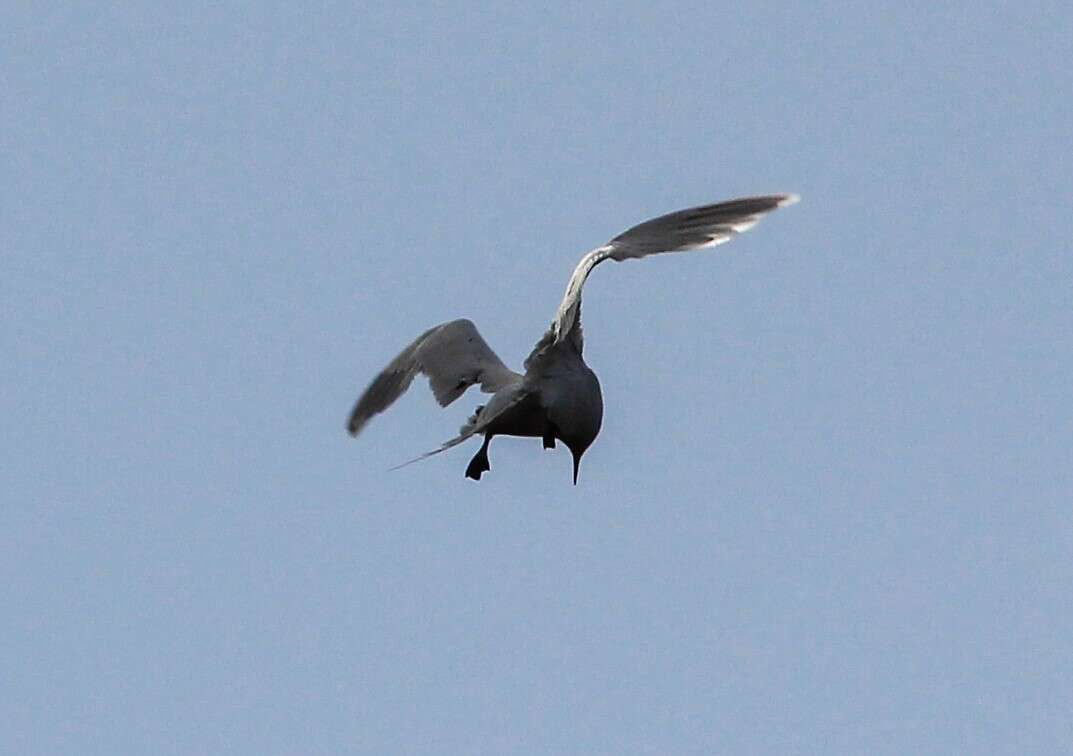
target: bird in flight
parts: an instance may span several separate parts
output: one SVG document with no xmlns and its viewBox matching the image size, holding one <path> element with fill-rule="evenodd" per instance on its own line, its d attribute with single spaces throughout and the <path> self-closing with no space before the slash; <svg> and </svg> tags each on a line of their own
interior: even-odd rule
<svg viewBox="0 0 1073 756">
<path fill-rule="evenodd" d="M 419 372 L 427 376 L 434 396 L 441 406 L 448 406 L 474 384 L 493 396 L 464 423 L 458 435 L 436 449 L 399 466 L 404 466 L 459 445 L 473 436 L 483 436 L 483 443 L 465 470 L 466 477 L 477 480 L 489 469 L 488 448 L 493 436 L 502 435 L 542 438 L 544 449 L 554 448 L 557 440 L 568 446 L 573 458 L 573 481 L 576 486 L 580 460 L 599 433 L 604 412 L 599 380 L 583 359 L 583 342 L 580 316 L 582 288 L 593 267 L 606 260 L 623 261 L 659 253 L 695 250 L 716 246 L 753 227 L 765 214 L 798 201 L 797 194 L 779 194 L 744 198 L 687 209 L 651 219 L 633 227 L 583 256 L 570 278 L 553 322 L 524 362 L 524 374 L 510 370 L 491 349 L 469 319 L 460 319 L 433 326 L 412 342 L 369 384 L 354 406 L 346 428 L 356 437 L 372 417 L 384 411 L 404 393 Z"/>
</svg>

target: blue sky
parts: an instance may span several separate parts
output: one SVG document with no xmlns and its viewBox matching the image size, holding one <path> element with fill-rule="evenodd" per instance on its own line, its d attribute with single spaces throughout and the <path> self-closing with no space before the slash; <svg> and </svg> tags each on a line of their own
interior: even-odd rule
<svg viewBox="0 0 1073 756">
<path fill-rule="evenodd" d="M 1056 753 L 1073 751 L 1073 585 L 1071 341 L 1071 21 L 1063 5 L 912 4 L 895 7 L 564 4 L 528 9 L 466 4 L 24 5 L 8 9 L 2 34 L 0 157 L 6 192 L 0 207 L 3 459 L 0 747 L 10 753 Z M 355 397 L 382 366 L 427 326 L 465 315 L 515 369 L 547 326 L 577 257 L 633 223 L 692 204 L 783 190 L 804 197 L 731 244 L 707 252 L 600 266 L 585 289 L 586 357 L 602 381 L 606 420 L 573 488 L 567 451 L 544 452 L 535 440 L 497 439 L 482 483 L 463 479 L 469 446 L 392 474 L 385 469 L 445 440 L 482 399 L 474 392 L 442 412 L 421 384 L 353 441 L 342 427 Z"/>
</svg>

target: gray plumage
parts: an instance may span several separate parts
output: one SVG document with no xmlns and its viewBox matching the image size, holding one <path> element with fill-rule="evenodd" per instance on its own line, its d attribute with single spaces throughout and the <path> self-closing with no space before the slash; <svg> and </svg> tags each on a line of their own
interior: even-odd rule
<svg viewBox="0 0 1073 756">
<path fill-rule="evenodd" d="M 386 409 L 405 392 L 418 372 L 425 374 L 436 399 L 441 406 L 447 406 L 458 398 L 472 385 L 479 383 L 483 391 L 493 393 L 521 379 L 521 375 L 509 370 L 481 337 L 474 324 L 465 318 L 434 326 L 420 336 L 394 359 L 369 386 L 354 407 L 348 423 L 348 431 L 355 437 L 370 419 Z"/>
<path fill-rule="evenodd" d="M 418 372 L 427 376 L 438 403 L 446 407 L 474 384 L 494 396 L 461 427 L 458 435 L 438 448 L 404 464 L 415 462 L 453 447 L 480 434 L 485 440 L 467 468 L 466 476 L 476 480 L 490 468 L 487 454 L 490 441 L 496 435 L 541 437 L 545 448 L 554 448 L 557 439 L 565 444 L 573 455 L 573 480 L 576 485 L 580 459 L 601 430 L 603 407 L 599 381 L 583 359 L 583 341 L 580 322 L 581 290 L 592 269 L 605 260 L 637 259 L 656 253 L 686 251 L 716 246 L 753 227 L 764 214 L 797 201 L 798 196 L 781 194 L 746 198 L 679 211 L 638 224 L 585 255 L 574 269 L 553 322 L 524 363 L 524 375 L 510 370 L 487 345 L 472 322 L 463 318 L 430 328 L 399 354 L 369 385 L 353 408 L 347 428 L 355 437 L 372 417 L 386 410 L 408 387 Z"/>
</svg>

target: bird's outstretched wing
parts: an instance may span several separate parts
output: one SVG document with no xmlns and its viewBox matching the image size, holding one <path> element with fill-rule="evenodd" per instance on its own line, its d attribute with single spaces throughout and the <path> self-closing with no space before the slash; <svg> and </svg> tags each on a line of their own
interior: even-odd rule
<svg viewBox="0 0 1073 756">
<path fill-rule="evenodd" d="M 347 427 L 350 434 L 357 436 L 369 419 L 385 410 L 405 392 L 418 372 L 426 375 L 436 399 L 441 406 L 446 406 L 463 394 L 472 385 L 479 383 L 483 391 L 492 393 L 522 379 L 520 375 L 506 367 L 481 336 L 472 322 L 467 319 L 459 319 L 435 326 L 424 333 L 398 355 L 369 385 L 358 400 L 350 416 Z"/>
<path fill-rule="evenodd" d="M 682 210 L 652 219 L 630 228 L 604 245 L 586 254 L 577 265 L 569 281 L 562 301 L 551 326 L 527 361 L 527 365 L 543 350 L 572 337 L 580 349 L 580 308 L 582 288 L 592 268 L 606 259 L 618 261 L 644 257 L 652 254 L 700 249 L 722 244 L 757 224 L 764 215 L 778 208 L 795 203 L 800 198 L 792 193 L 744 198 Z"/>
</svg>

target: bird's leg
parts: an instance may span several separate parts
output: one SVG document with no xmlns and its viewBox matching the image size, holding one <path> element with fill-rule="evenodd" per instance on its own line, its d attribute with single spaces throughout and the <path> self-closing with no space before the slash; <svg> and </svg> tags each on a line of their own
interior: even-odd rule
<svg viewBox="0 0 1073 756">
<path fill-rule="evenodd" d="M 546 422 L 542 439 L 544 449 L 555 449 L 555 434 L 557 430 L 553 424 L 549 422 Z"/>
<path fill-rule="evenodd" d="M 465 477 L 479 481 L 483 472 L 489 471 L 490 467 L 487 452 L 491 438 L 491 434 L 486 434 L 482 445 L 479 450 L 470 462 L 465 472 Z"/>
</svg>

